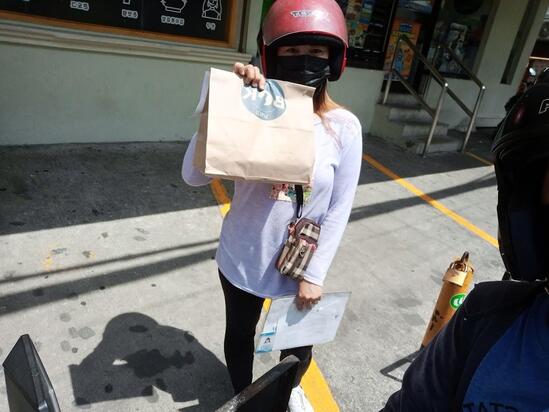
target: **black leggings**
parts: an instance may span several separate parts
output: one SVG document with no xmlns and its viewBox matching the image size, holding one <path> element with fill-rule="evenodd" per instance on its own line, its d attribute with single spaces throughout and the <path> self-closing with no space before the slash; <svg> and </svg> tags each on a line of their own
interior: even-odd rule
<svg viewBox="0 0 549 412">
<path fill-rule="evenodd" d="M 247 386 L 252 383 L 255 329 L 261 313 L 264 299 L 251 294 L 239 289 L 226 280 L 223 274 L 219 272 L 222 287 L 225 299 L 226 325 L 224 347 L 227 366 L 235 394 L 240 392 Z M 295 355 L 300 361 L 297 372 L 295 386 L 299 385 L 302 377 L 310 365 L 312 358 L 312 346 L 281 350 L 280 360 L 290 355 Z"/>
</svg>

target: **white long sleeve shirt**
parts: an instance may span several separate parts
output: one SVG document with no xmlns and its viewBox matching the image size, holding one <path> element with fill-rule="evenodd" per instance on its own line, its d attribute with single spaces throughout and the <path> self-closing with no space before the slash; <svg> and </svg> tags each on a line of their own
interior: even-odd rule
<svg viewBox="0 0 549 412">
<path fill-rule="evenodd" d="M 275 263 L 288 235 L 287 226 L 295 217 L 296 207 L 294 186 L 236 181 L 230 210 L 223 223 L 216 260 L 220 270 L 234 286 L 260 297 L 276 297 L 297 293 L 298 282 L 281 275 L 275 267 Z M 315 114 L 316 160 L 312 187 L 304 187 L 305 201 L 302 217 L 313 219 L 321 225 L 321 232 L 317 249 L 304 276 L 307 281 L 321 286 L 338 247 L 350 214 L 360 172 L 362 157 L 362 134 L 360 122 L 353 114 L 344 109 L 335 109 L 325 114 L 324 122 Z M 185 182 L 193 187 L 207 184 L 212 180 L 194 168 L 193 162 L 196 140 L 195 133 L 184 156 L 182 175 Z"/>
</svg>

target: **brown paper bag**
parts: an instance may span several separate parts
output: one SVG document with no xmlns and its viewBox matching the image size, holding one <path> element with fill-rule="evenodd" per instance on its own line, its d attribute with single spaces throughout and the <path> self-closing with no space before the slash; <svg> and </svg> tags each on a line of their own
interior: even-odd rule
<svg viewBox="0 0 549 412">
<path fill-rule="evenodd" d="M 261 92 L 250 86 L 245 86 L 240 78 L 233 73 L 212 68 L 204 80 L 201 98 L 197 111 L 201 114 L 201 118 L 194 160 L 194 165 L 206 175 L 233 180 L 261 181 L 277 183 L 311 184 L 315 157 L 315 145 L 313 125 L 313 88 L 275 80 L 268 80 L 265 90 Z"/>
</svg>

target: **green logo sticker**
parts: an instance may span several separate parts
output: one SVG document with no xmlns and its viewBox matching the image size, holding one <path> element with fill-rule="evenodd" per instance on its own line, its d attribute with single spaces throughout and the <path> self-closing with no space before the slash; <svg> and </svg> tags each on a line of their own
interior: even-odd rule
<svg viewBox="0 0 549 412">
<path fill-rule="evenodd" d="M 463 302 L 466 296 L 466 294 L 464 293 L 459 293 L 461 294 L 457 294 L 451 297 L 450 302 L 451 307 L 457 310 L 459 307 Z"/>
</svg>

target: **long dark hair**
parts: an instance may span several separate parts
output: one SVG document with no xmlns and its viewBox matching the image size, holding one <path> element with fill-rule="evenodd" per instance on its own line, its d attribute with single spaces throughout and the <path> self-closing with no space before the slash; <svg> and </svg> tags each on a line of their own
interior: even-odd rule
<svg viewBox="0 0 549 412">
<path fill-rule="evenodd" d="M 314 94 L 313 99 L 313 105 L 314 111 L 320 118 L 324 120 L 324 114 L 334 109 L 341 108 L 342 106 L 332 100 L 328 93 L 327 86 L 327 79 L 318 87 Z"/>
</svg>

